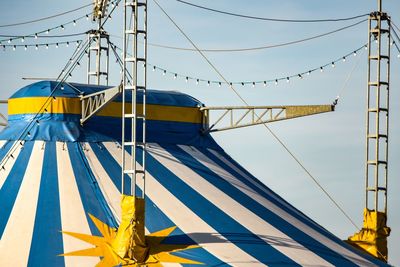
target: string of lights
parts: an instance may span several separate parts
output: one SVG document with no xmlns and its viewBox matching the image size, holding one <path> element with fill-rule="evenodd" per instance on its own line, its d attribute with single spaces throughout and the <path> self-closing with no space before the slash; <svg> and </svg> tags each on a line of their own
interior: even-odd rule
<svg viewBox="0 0 400 267">
<path fill-rule="evenodd" d="M 39 128 L 41 124 L 39 119 L 39 115 L 44 112 L 47 113 L 49 107 L 52 102 L 56 100 L 54 93 L 58 90 L 63 90 L 67 79 L 72 76 L 72 73 L 76 66 L 79 66 L 81 60 L 83 56 L 87 53 L 90 46 L 90 41 L 87 39 L 83 45 L 79 44 L 71 57 L 56 79 L 58 82 L 36 114 L 33 116 L 24 128 L 17 139 L 18 141 L 15 142 L 0 163 L 0 171 L 5 170 L 5 166 L 10 158 L 14 158 L 13 154 L 19 146 L 24 147 L 24 139 L 31 136 L 31 131 L 36 124 Z"/>
<path fill-rule="evenodd" d="M 368 13 L 344 18 L 340 18 L 318 19 L 312 19 L 314 20 L 306 19 L 290 19 L 272 18 L 260 17 L 241 14 L 224 11 L 211 8 L 191 3 L 186 1 L 180 0 L 176 0 L 177 2 L 197 8 L 217 13 L 238 17 L 249 19 L 266 21 L 279 22 L 305 23 L 327 22 L 332 22 L 345 21 L 352 20 L 370 15 Z"/>
<path fill-rule="evenodd" d="M 71 25 L 76 26 L 78 22 L 79 21 L 85 19 L 88 21 L 90 20 L 91 13 L 88 13 L 84 15 L 66 22 L 57 26 L 50 27 L 46 29 L 35 32 L 30 34 L 22 35 L 0 35 L 0 37 L 7 37 L 7 39 L 4 39 L 0 40 L 0 44 L 4 42 L 6 42 L 10 43 L 16 40 L 20 40 L 22 42 L 26 41 L 25 40 L 25 39 L 32 38 L 36 39 L 41 38 L 62 37 L 67 37 L 81 35 L 86 34 L 84 33 L 79 33 L 63 35 L 54 35 L 56 36 L 49 35 L 49 33 L 56 30 L 60 30 L 64 31 L 67 25 Z M 108 4 L 111 5 L 113 9 L 113 11 L 116 5 L 117 7 L 120 0 L 116 0 Z M 109 18 L 111 13 L 110 11 L 110 13 L 107 18 Z"/>
<path fill-rule="evenodd" d="M 36 19 L 28 21 L 21 22 L 9 24 L 0 25 L 0 28 L 8 27 L 19 26 L 34 23 L 43 21 L 51 19 L 57 17 L 65 15 L 85 8 L 93 5 L 93 3 L 89 3 L 91 4 L 87 4 L 74 9 L 63 12 L 49 16 Z"/>
<path fill-rule="evenodd" d="M 19 44 L 15 45 L 9 44 L 4 44 L 0 45 L 1 49 L 2 47 L 4 52 L 8 48 L 12 48 L 13 51 L 15 51 L 19 48 L 23 48 L 25 51 L 29 49 L 27 48 L 34 48 L 37 50 L 42 47 L 46 48 L 44 49 L 48 49 L 51 47 L 59 48 L 60 46 L 64 45 L 67 47 L 68 47 L 73 44 L 76 44 L 76 46 L 79 46 L 82 41 L 83 40 L 68 40 L 70 41 L 55 42 L 47 43 L 27 44 Z"/>
<path fill-rule="evenodd" d="M 397 57 L 400 58 L 400 49 L 397 43 L 398 42 L 399 44 L 400 42 L 400 38 L 398 33 L 397 33 L 395 28 L 391 27 L 391 31 L 393 34 L 395 40 L 396 38 L 397 42 L 396 41 L 392 41 L 392 43 L 391 44 L 395 46 L 399 54 L 398 53 Z M 392 23 L 398 30 L 398 27 L 392 22 Z"/>
<path fill-rule="evenodd" d="M 357 56 L 357 53 L 363 49 L 368 49 L 366 44 L 341 57 L 315 68 L 309 69 L 305 71 L 291 75 L 287 76 L 282 76 L 277 78 L 261 80 L 253 81 L 237 81 L 228 83 L 230 86 L 235 85 L 239 85 L 244 86 L 249 85 L 255 87 L 260 85 L 266 87 L 271 84 L 278 85 L 282 81 L 291 82 L 289 81 L 295 78 L 302 79 L 317 71 L 322 72 L 328 67 L 334 68 L 339 62 L 345 62 L 351 56 Z M 225 84 L 223 81 L 206 79 L 191 76 L 177 73 L 161 67 L 151 64 L 147 63 L 153 72 L 159 71 L 163 76 L 172 76 L 173 80 L 183 79 L 187 83 L 194 80 L 197 86 L 201 83 L 208 85 L 206 86 L 216 85 L 220 87 Z M 122 52 L 122 49 L 110 42 L 110 46 Z"/>
</svg>

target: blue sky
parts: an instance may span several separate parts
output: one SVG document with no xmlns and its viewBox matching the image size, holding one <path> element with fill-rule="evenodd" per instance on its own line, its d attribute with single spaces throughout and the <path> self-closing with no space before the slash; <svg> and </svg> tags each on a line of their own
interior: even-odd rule
<svg viewBox="0 0 400 267">
<path fill-rule="evenodd" d="M 364 206 L 365 108 L 367 56 L 365 51 L 336 64 L 335 68 L 327 67 L 323 73 L 315 72 L 301 80 L 296 79 L 276 85 L 237 88 L 241 95 L 252 105 L 330 104 L 344 87 L 336 112 L 272 124 L 271 128 L 301 160 L 360 226 L 362 222 L 362 211 Z M 214 134 L 215 138 L 229 154 L 268 186 L 306 214 L 343 239 L 354 233 L 354 228 L 331 203 L 283 149 L 262 126 Z M 350 29 L 311 41 L 285 47 L 241 53 L 207 53 L 208 57 L 229 80 L 238 81 L 268 80 L 291 75 L 324 65 L 367 43 L 367 22 Z M 353 23 L 353 21 L 328 23 L 301 24 L 255 21 L 211 13 L 180 4 L 174 0 L 159 0 L 160 3 L 200 48 L 239 48 L 269 45 L 296 40 L 330 31 Z M 257 16 L 267 17 L 311 19 L 345 17 L 367 13 L 376 9 L 377 3 L 371 0 L 302 1 L 290 0 L 277 1 L 267 0 L 236 1 L 217 0 L 192 1 L 213 8 Z M 56 77 L 72 53 L 74 45 L 69 47 L 29 48 L 25 52 L 23 48 L 0 50 L 0 99 L 6 99 L 17 89 L 31 82 L 20 79 L 24 77 Z M 400 80 L 398 75 L 400 68 L 400 59 L 396 50 L 392 50 L 391 111 L 389 189 L 389 226 L 393 229 L 389 241 L 389 261 L 394 265 L 400 265 L 400 223 L 399 203 L 400 195 L 396 191 L 400 186 L 400 166 L 398 162 L 400 158 L 400 101 Z M 149 71 L 149 88 L 176 90 L 190 94 L 209 105 L 240 105 L 240 101 L 229 88 L 199 84 L 179 78 L 175 80 L 171 74 L 164 75 L 159 71 Z M 164 49 L 150 46 L 148 58 L 148 63 L 183 75 L 213 80 L 218 80 L 218 76 L 197 53 Z M 54 14 L 86 4 L 91 1 L 57 1 L 43 0 L 29 1 L 0 1 L 0 25 L 33 19 Z M 150 0 L 149 17 L 149 42 L 173 46 L 186 47 L 191 46 Z M 88 8 L 77 12 L 42 22 L 18 27 L 0 28 L 0 34 L 25 35 L 63 24 L 92 11 Z M 112 35 L 112 41 L 120 46 L 122 33 L 121 10 L 117 10 L 112 19 L 105 27 Z M 67 25 L 64 30 L 53 30 L 51 34 L 67 34 L 85 31 L 96 26 L 84 19 L 77 21 L 77 26 Z M 383 3 L 384 10 L 390 14 L 396 24 L 400 26 L 400 2 L 395 0 L 388 0 Z M 75 70 L 71 81 L 84 82 L 86 68 L 83 60 L 82 67 Z M 111 64 L 111 84 L 117 84 L 119 79 L 119 70 L 116 64 Z M 52 39 L 25 39 L 25 44 L 46 43 Z M 345 86 L 349 74 L 358 61 L 354 71 Z M 82 36 L 70 37 L 64 40 L 86 38 Z M 18 40 L 11 44 L 24 44 Z"/>
</svg>

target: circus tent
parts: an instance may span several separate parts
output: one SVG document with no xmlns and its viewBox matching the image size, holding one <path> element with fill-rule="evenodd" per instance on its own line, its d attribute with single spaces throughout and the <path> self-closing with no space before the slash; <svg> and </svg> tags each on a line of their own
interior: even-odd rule
<svg viewBox="0 0 400 267">
<path fill-rule="evenodd" d="M 187 95 L 176 92 L 149 90 L 147 98 L 148 105 L 146 207 L 146 230 L 148 234 L 159 233 L 161 245 L 186 245 L 186 249 L 171 250 L 168 258 L 159 256 L 160 266 L 194 266 L 200 264 L 207 266 L 384 266 L 387 265 L 355 249 L 338 238 L 281 198 L 232 159 L 209 135 L 200 133 L 202 123 L 201 102 Z M 79 97 L 106 88 L 97 86 L 65 84 L 57 89 L 57 82 L 43 81 L 23 87 L 9 99 L 9 125 L 0 134 L 0 158 L 2 163 L 0 174 L 0 266 L 95 266 L 106 256 L 93 249 L 106 240 L 106 232 L 117 228 L 121 221 L 121 160 L 123 151 L 120 144 L 121 128 L 121 99 L 117 98 L 113 102 L 82 126 L 79 121 L 81 112 Z M 50 104 L 38 114 L 50 95 Z M 126 183 L 131 182 L 125 176 Z M 140 186 L 135 190 L 142 191 Z"/>
</svg>

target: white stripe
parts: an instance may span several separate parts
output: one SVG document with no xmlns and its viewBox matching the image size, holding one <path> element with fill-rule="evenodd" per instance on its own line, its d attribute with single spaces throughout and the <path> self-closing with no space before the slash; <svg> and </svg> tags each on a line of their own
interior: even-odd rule
<svg viewBox="0 0 400 267">
<path fill-rule="evenodd" d="M 21 151 L 21 144 L 18 142 L 15 150 L 13 154 L 12 153 L 13 157 L 10 157 L 6 162 L 4 166 L 4 169 L 0 167 L 0 191 L 6 179 L 11 177 L 8 177 L 10 172 L 13 167 L 13 166 Z"/>
<path fill-rule="evenodd" d="M 66 146 L 64 146 L 62 142 L 56 142 L 57 160 L 57 165 L 59 189 L 60 205 L 62 230 L 65 231 L 91 235 L 91 233 L 85 212 L 81 200 L 68 151 Z M 65 234 L 63 234 L 63 239 L 64 253 L 90 248 L 92 245 L 80 240 Z M 65 259 L 65 263 L 67 267 L 74 266 L 72 267 L 85 266 L 94 266 L 101 260 L 96 257 L 66 256 Z"/>
<path fill-rule="evenodd" d="M 7 142 L 7 140 L 0 140 L 0 149 L 4 148 L 3 147 Z"/>
<path fill-rule="evenodd" d="M 333 266 L 331 264 L 292 239 L 269 223 L 255 214 L 238 202 L 233 199 L 228 195 L 210 183 L 187 166 L 174 157 L 167 151 L 158 146 L 148 149 L 156 159 L 164 165 L 187 184 L 204 197 L 243 226 L 286 256 L 301 265 Z"/>
<path fill-rule="evenodd" d="M 361 257 L 357 254 L 349 250 L 316 231 L 316 230 L 297 219 L 278 206 L 268 200 L 253 190 L 243 183 L 236 177 L 227 172 L 206 156 L 195 148 L 190 148 L 191 153 L 196 152 L 196 159 L 206 166 L 211 170 L 216 173 L 222 178 L 228 181 L 237 188 L 265 207 L 267 208 L 297 228 L 335 252 L 345 257 L 356 264 L 367 266 L 375 266 L 374 264 Z M 216 154 L 221 160 L 223 157 Z M 188 149 L 183 146 L 182 146 L 183 149 Z M 247 177 L 249 181 L 252 178 Z M 266 193 L 271 194 L 267 190 Z"/>
<path fill-rule="evenodd" d="M 24 177 L 8 222 L 0 242 L 0 266 L 27 266 L 33 233 L 35 217 L 36 213 L 41 176 L 44 153 L 39 142 L 35 142 Z"/>
<path fill-rule="evenodd" d="M 266 266 L 239 248 L 224 237 L 200 218 L 181 202 L 170 192 L 166 189 L 151 175 L 147 172 L 146 177 L 146 187 L 147 189 L 146 194 L 165 215 L 170 219 L 185 233 L 204 249 L 222 261 L 235 266 L 239 266 L 248 267 L 250 263 L 253 266 Z M 117 162 L 121 162 L 121 150 L 117 148 L 115 144 L 105 143 L 105 145 Z M 220 242 L 214 242 L 217 238 Z M 128 157 L 130 155 L 126 153 Z"/>
<path fill-rule="evenodd" d="M 121 193 L 115 185 L 96 156 L 88 143 L 86 143 L 84 147 L 85 147 L 84 152 L 93 173 L 104 196 L 107 203 L 111 209 L 115 218 L 116 218 L 118 223 L 120 222 L 121 214 L 121 208 L 120 204 L 121 198 Z M 121 176 L 119 172 L 118 175 L 119 181 Z"/>
</svg>

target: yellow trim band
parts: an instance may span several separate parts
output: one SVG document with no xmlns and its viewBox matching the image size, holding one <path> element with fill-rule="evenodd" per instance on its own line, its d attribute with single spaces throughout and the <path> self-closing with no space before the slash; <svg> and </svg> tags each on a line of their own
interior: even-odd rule
<svg viewBox="0 0 400 267">
<path fill-rule="evenodd" d="M 172 121 L 177 122 L 202 123 L 202 112 L 196 107 L 182 107 L 147 104 L 146 109 L 146 116 L 148 120 Z M 38 113 L 45 103 L 48 97 L 32 97 L 28 98 L 17 98 L 8 100 L 8 115 L 30 114 L 34 114 Z M 77 115 L 81 114 L 81 104 L 79 98 L 68 98 L 58 97 L 55 99 L 50 99 L 51 103 L 47 106 L 46 110 L 39 113 L 67 114 L 73 114 Z M 104 116 L 121 118 L 122 108 L 122 103 L 116 102 L 111 102 L 95 116 Z M 127 103 L 125 107 L 126 111 L 131 110 L 132 105 Z M 141 104 L 138 104 L 138 112 L 141 111 Z"/>
</svg>

